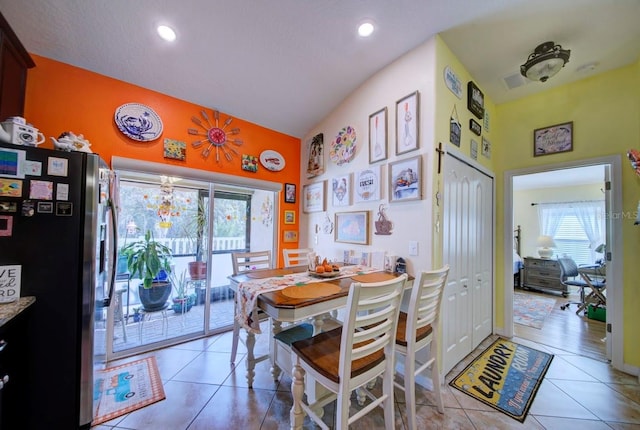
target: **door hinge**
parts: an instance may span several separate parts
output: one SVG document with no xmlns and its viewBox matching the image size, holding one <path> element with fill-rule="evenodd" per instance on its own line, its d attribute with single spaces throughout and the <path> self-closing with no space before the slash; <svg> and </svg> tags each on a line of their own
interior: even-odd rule
<svg viewBox="0 0 640 430">
<path fill-rule="evenodd" d="M 611 323 L 607 323 L 606 328 L 607 333 L 611 333 L 612 331 L 612 327 Z"/>
<path fill-rule="evenodd" d="M 610 191 L 611 189 L 611 181 L 605 181 L 604 187 L 605 185 L 605 190 Z"/>
<path fill-rule="evenodd" d="M 606 252 L 606 261 L 612 261 L 612 253 L 610 252 Z"/>
</svg>

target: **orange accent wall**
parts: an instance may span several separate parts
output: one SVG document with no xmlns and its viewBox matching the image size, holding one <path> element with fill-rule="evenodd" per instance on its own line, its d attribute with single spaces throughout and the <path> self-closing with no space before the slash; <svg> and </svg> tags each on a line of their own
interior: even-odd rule
<svg viewBox="0 0 640 430">
<path fill-rule="evenodd" d="M 299 199 L 300 139 L 275 131 L 236 117 L 228 128 L 239 127 L 241 132 L 236 137 L 244 141 L 241 147 L 234 146 L 239 153 L 257 156 L 263 151 L 269 149 L 278 151 L 286 160 L 285 168 L 279 172 L 272 172 L 259 165 L 256 174 L 241 169 L 240 160 L 236 157 L 229 163 L 221 153 L 221 162 L 216 164 L 214 151 L 205 160 L 200 154 L 200 150 L 191 147 L 191 142 L 201 138 L 187 134 L 187 128 L 198 128 L 191 120 L 192 116 L 200 117 L 200 112 L 203 108 L 212 117 L 212 108 L 216 107 L 214 99 L 211 106 L 201 106 L 125 82 L 43 57 L 31 54 L 37 66 L 28 71 L 25 107 L 25 118 L 46 136 L 47 140 L 41 147 L 54 148 L 49 137 L 57 137 L 66 130 L 82 135 L 91 142 L 91 149 L 109 163 L 113 155 L 180 166 L 276 182 L 296 184 Z M 114 115 L 117 108 L 126 103 L 140 103 L 151 107 L 160 117 L 163 123 L 163 132 L 159 138 L 150 142 L 138 142 L 128 138 L 119 131 L 114 122 Z M 163 144 L 165 137 L 187 142 L 186 162 L 163 158 Z M 279 231 L 282 231 L 283 210 L 293 208 L 284 202 L 284 192 L 282 192 L 278 219 Z M 230 116 L 220 111 L 222 121 Z M 296 226 L 287 225 L 288 229 L 298 227 L 296 218 Z"/>
</svg>

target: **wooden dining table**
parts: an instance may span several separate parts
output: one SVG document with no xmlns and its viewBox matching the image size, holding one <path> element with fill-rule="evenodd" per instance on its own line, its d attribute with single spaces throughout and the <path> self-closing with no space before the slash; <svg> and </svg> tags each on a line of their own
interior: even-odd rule
<svg viewBox="0 0 640 430">
<path fill-rule="evenodd" d="M 282 323 L 296 323 L 311 319 L 313 320 L 314 334 L 323 331 L 325 316 L 329 313 L 334 312 L 346 305 L 348 295 L 350 287 L 353 282 L 377 282 L 389 279 L 390 276 L 399 276 L 399 273 L 391 273 L 372 268 L 363 271 L 345 266 L 341 271 L 340 277 L 314 279 L 314 281 L 297 286 L 309 291 L 306 297 L 296 297 L 288 287 L 296 287 L 296 285 L 284 285 L 276 290 L 260 293 L 257 297 L 256 306 L 268 314 L 272 322 L 271 326 L 269 355 L 271 359 L 271 373 L 275 381 L 279 378 L 281 370 L 274 359 L 275 342 L 274 336 L 282 330 Z M 266 283 L 275 278 L 279 278 L 297 274 L 303 275 L 308 269 L 304 266 L 291 268 L 255 270 L 242 274 L 229 277 L 230 287 L 237 294 L 239 286 L 243 283 L 261 280 Z M 255 342 L 255 333 L 251 330 L 247 330 L 247 384 L 251 388 L 255 374 L 255 364 L 264 357 L 256 359 L 253 349 Z M 325 296 L 321 291 L 314 295 L 314 289 L 333 292 Z M 413 277 L 409 277 L 406 288 L 411 288 L 413 281 Z M 345 272 L 353 273 L 345 276 Z"/>
</svg>

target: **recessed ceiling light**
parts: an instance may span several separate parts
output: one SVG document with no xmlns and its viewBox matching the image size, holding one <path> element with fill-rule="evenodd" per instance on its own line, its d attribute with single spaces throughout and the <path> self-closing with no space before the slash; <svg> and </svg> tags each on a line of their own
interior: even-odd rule
<svg viewBox="0 0 640 430">
<path fill-rule="evenodd" d="M 176 38 L 176 34 L 174 30 L 170 27 L 164 25 L 160 25 L 157 27 L 157 31 L 161 38 L 167 41 L 173 42 Z"/>
<path fill-rule="evenodd" d="M 370 22 L 363 22 L 358 28 L 358 34 L 362 37 L 368 37 L 373 33 L 374 29 L 374 25 Z"/>
</svg>

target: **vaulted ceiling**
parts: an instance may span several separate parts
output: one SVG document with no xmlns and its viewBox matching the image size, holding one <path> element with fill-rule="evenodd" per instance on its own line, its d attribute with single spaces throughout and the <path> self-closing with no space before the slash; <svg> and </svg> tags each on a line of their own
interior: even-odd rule
<svg viewBox="0 0 640 430">
<path fill-rule="evenodd" d="M 86 1 L 70 0 L 0 0 L 0 9 L 29 52 L 89 70 L 224 112 L 293 136 L 303 137 L 347 96 L 373 74 L 400 56 L 438 33 L 469 71 L 485 94 L 498 104 L 635 62 L 640 54 L 640 0 L 393 0 L 279 0 L 267 1 L 245 0 L 135 0 Z M 521 81 L 518 75 L 519 67 L 538 44 L 550 40 L 571 50 L 571 60 L 560 73 L 544 84 Z M 177 40 L 170 44 L 159 39 L 154 31 L 158 24 L 169 24 L 177 31 Z M 370 38 L 364 39 L 356 34 L 357 25 L 366 19 L 372 21 L 378 28 Z"/>
</svg>

